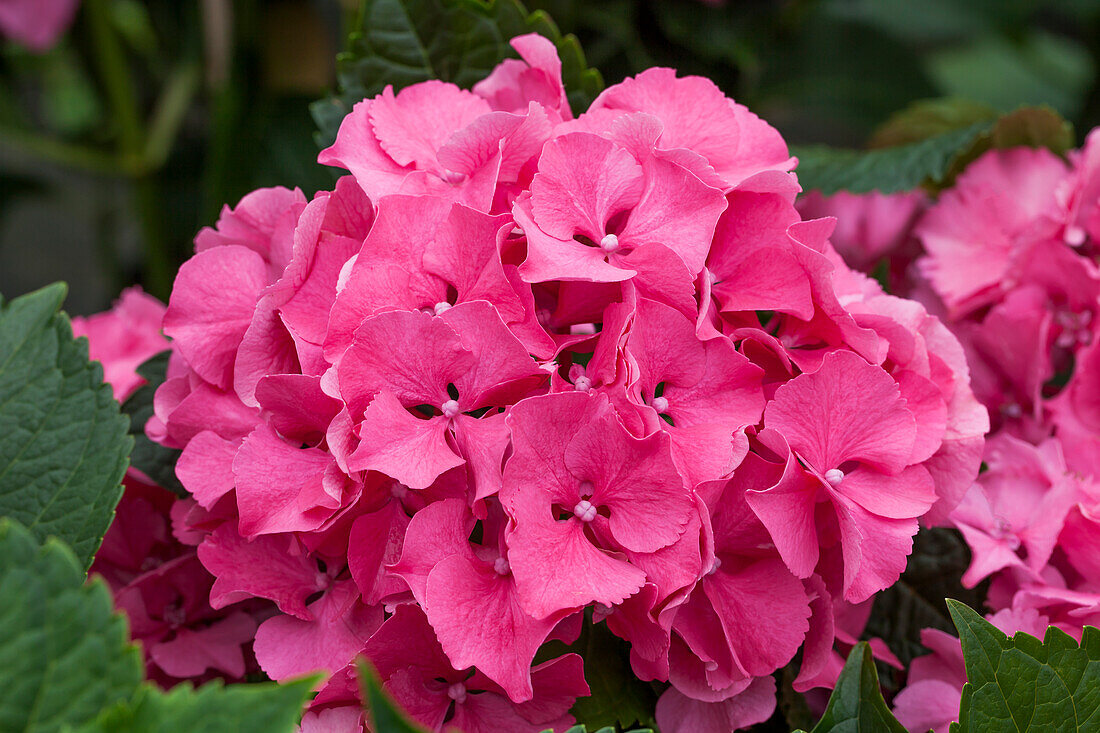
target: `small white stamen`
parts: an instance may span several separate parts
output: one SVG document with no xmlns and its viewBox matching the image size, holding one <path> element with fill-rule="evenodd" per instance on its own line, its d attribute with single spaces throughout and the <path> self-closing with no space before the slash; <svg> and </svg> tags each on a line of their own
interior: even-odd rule
<svg viewBox="0 0 1100 733">
<path fill-rule="evenodd" d="M 1009 402 L 1011 403 L 1004 404 L 1001 409 L 1002 413 L 1006 416 L 1013 419 L 1019 419 L 1022 415 L 1022 407 L 1018 404 L 1014 402 Z"/>
<path fill-rule="evenodd" d="M 619 247 L 619 242 L 617 236 L 614 234 L 607 234 L 601 239 L 599 247 L 605 252 L 609 254 L 615 252 Z"/>
<path fill-rule="evenodd" d="M 584 499 L 577 503 L 573 511 L 574 515 L 583 522 L 590 522 L 594 520 L 597 515 L 597 509 L 588 500 Z"/>
<path fill-rule="evenodd" d="M 710 568 L 705 575 L 710 576 L 717 572 L 717 570 L 721 567 L 722 563 L 719 557 L 715 557 L 713 562 Z"/>
<path fill-rule="evenodd" d="M 446 169 L 441 175 L 442 180 L 452 185 L 456 185 L 463 182 L 467 178 L 466 174 L 459 172 Z"/>
<path fill-rule="evenodd" d="M 435 315 L 440 315 L 453 307 L 451 303 L 444 301 L 436 303 L 433 307 L 433 311 Z"/>
<path fill-rule="evenodd" d="M 447 691 L 448 697 L 458 704 L 462 704 L 466 700 L 467 690 L 463 683 L 456 683 L 451 685 L 450 685 Z"/>
<path fill-rule="evenodd" d="M 590 378 L 582 375 L 577 378 L 574 383 L 575 389 L 580 392 L 587 392 L 591 390 L 592 386 L 592 382 Z"/>
<path fill-rule="evenodd" d="M 844 472 L 839 469 L 834 468 L 825 472 L 824 476 L 826 480 L 831 486 L 836 487 L 840 485 L 845 476 Z"/>
<path fill-rule="evenodd" d="M 493 567 L 495 572 L 499 575 L 507 575 L 510 571 L 510 565 L 505 557 L 501 556 L 494 561 Z"/>
<path fill-rule="evenodd" d="M 512 235 L 520 236 L 524 235 L 524 230 L 518 226 L 514 226 L 510 233 Z"/>
<path fill-rule="evenodd" d="M 1071 225 L 1066 227 L 1063 238 L 1065 243 L 1072 247 L 1078 247 L 1084 244 L 1087 237 L 1087 233 L 1081 226 Z"/>
<path fill-rule="evenodd" d="M 659 413 L 666 413 L 669 408 L 669 404 L 668 399 L 663 396 L 657 396 L 659 397 L 654 397 L 651 403 L 652 407 Z"/>
<path fill-rule="evenodd" d="M 450 399 L 441 404 L 441 410 L 444 416 L 448 418 L 454 418 L 460 411 L 459 404 L 455 399 Z"/>
</svg>

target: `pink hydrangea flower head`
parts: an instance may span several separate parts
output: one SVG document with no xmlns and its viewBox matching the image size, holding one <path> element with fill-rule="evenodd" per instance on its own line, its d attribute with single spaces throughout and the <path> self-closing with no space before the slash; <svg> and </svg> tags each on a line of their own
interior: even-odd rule
<svg viewBox="0 0 1100 733">
<path fill-rule="evenodd" d="M 18 43 L 36 52 L 44 52 L 55 45 L 71 24 L 79 6 L 79 0 L 3 0 L 0 4 L 0 33 Z"/>
<path fill-rule="evenodd" d="M 161 333 L 161 324 L 165 311 L 164 305 L 135 286 L 124 291 L 110 311 L 86 317 L 73 317 L 72 322 L 73 336 L 87 336 L 89 343 L 89 359 L 103 363 L 105 381 L 111 384 L 116 400 L 123 401 L 144 382 L 136 373 L 136 368 L 153 356 L 168 347 L 168 342 Z"/>
</svg>

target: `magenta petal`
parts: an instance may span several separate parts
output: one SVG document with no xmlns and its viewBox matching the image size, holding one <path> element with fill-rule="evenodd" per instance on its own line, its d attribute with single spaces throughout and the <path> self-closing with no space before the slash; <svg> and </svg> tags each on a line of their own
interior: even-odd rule
<svg viewBox="0 0 1100 733">
<path fill-rule="evenodd" d="M 645 572 L 594 546 L 586 537 L 578 520 L 556 521 L 549 516 L 527 520 L 523 512 L 517 528 L 508 538 L 508 558 L 516 579 L 516 585 L 523 608 L 536 618 L 547 618 L 563 610 L 571 610 L 596 602 L 611 606 L 618 604 L 641 588 L 645 580 Z"/>
<path fill-rule="evenodd" d="M 150 649 L 150 657 L 166 674 L 180 678 L 195 678 L 201 676 L 209 669 L 222 672 L 233 678 L 242 678 L 246 671 L 244 655 L 241 646 L 252 641 L 256 630 L 256 622 L 252 617 L 242 611 L 236 611 L 206 627 L 196 630 L 180 627 L 171 641 L 158 643 Z"/>
<path fill-rule="evenodd" d="M 429 505 L 415 514 L 409 522 L 405 534 L 400 560 L 390 568 L 392 573 L 401 577 L 406 581 L 418 603 L 426 605 L 428 576 L 433 568 L 444 559 L 452 555 L 472 556 L 468 538 L 474 527 L 475 519 L 463 501 L 458 499 L 445 499 Z"/>
<path fill-rule="evenodd" d="M 530 666 L 536 651 L 564 613 L 536 620 L 520 606 L 511 574 L 500 575 L 491 566 L 468 555 L 451 555 L 438 563 L 428 576 L 424 609 L 444 651 L 456 669 L 474 666 L 504 689 L 513 701 L 521 702 L 532 698 Z"/>
<path fill-rule="evenodd" d="M 463 464 L 464 460 L 450 448 L 445 437 L 449 421 L 441 416 L 425 420 L 415 417 L 388 391 L 378 393 L 365 412 L 359 435 L 360 444 L 348 459 L 349 468 L 356 471 L 374 470 L 387 474 L 413 489 L 424 489 L 431 485 L 439 475 L 450 469 Z"/>
<path fill-rule="evenodd" d="M 237 503 L 240 515 L 240 533 L 249 538 L 262 534 L 297 531 L 310 531 L 318 528 L 339 506 L 339 499 L 330 500 L 321 489 L 326 470 L 333 460 L 326 451 L 312 448 L 302 449 L 288 443 L 277 435 L 267 424 L 257 428 L 244 442 L 234 461 Z"/>
<path fill-rule="evenodd" d="M 259 597 L 273 600 L 283 612 L 305 619 L 312 618 L 305 604 L 306 597 L 323 588 L 327 579 L 292 538 L 276 536 L 262 536 L 250 542 L 240 537 L 232 526 L 227 524 L 218 528 L 199 545 L 198 556 L 203 565 L 216 579 L 210 591 L 210 605 L 217 609 L 248 598 Z"/>
<path fill-rule="evenodd" d="M 399 501 L 388 501 L 381 509 L 358 516 L 352 525 L 348 539 L 348 553 L 347 557 L 349 570 L 360 590 L 365 604 L 374 605 L 391 592 L 399 592 L 405 587 L 400 578 L 393 577 L 386 571 L 386 565 L 398 561 L 409 519 Z"/>
<path fill-rule="evenodd" d="M 267 285 L 266 265 L 261 257 L 250 249 L 235 244 L 199 252 L 180 267 L 164 319 L 164 333 L 174 340 L 174 347 L 185 357 L 192 368 L 207 381 L 223 389 L 229 389 L 232 384 L 234 362 L 237 350 L 251 322 L 260 291 Z"/>
<path fill-rule="evenodd" d="M 256 658 L 263 670 L 274 680 L 281 681 L 320 670 L 331 674 L 337 672 L 349 663 L 383 621 L 381 607 L 370 608 L 358 602 L 358 590 L 350 580 L 330 587 L 321 598 L 310 604 L 309 609 L 315 618 L 309 621 L 286 615 L 277 615 L 263 622 L 256 631 L 254 647 Z"/>
<path fill-rule="evenodd" d="M 936 500 L 935 488 L 931 476 L 922 464 L 908 467 L 895 476 L 880 473 L 869 468 L 861 467 L 847 474 L 836 489 L 871 513 L 887 518 L 902 519 L 922 516 Z"/>
<path fill-rule="evenodd" d="M 769 488 L 749 490 L 746 494 L 746 501 L 771 535 L 778 551 L 790 570 L 799 578 L 808 578 L 816 567 L 819 557 L 819 543 L 815 520 L 816 497 L 820 489 L 817 481 L 805 473 L 792 454 L 788 457 L 780 481 Z M 738 471 L 744 471 L 748 466 L 760 470 L 762 459 L 750 453 Z"/>
<path fill-rule="evenodd" d="M 754 679 L 750 685 L 736 695 L 719 702 L 705 702 L 692 699 L 673 687 L 665 691 L 657 701 L 656 716 L 662 733 L 726 733 L 750 727 L 768 720 L 776 710 L 775 680 L 770 677 L 760 677 Z"/>
<path fill-rule="evenodd" d="M 827 354 L 819 371 L 802 375 L 779 387 L 765 411 L 765 424 L 783 434 L 791 448 L 822 473 L 837 468 L 847 460 L 860 460 L 871 464 L 888 473 L 897 473 L 908 464 L 915 437 L 915 421 L 900 395 L 898 386 L 887 373 L 851 352 L 839 351 Z"/>
<path fill-rule="evenodd" d="M 859 603 L 896 582 L 906 565 L 907 558 L 912 549 L 912 539 L 917 529 L 917 519 L 888 519 L 870 513 L 838 493 L 833 493 L 833 501 L 840 529 L 844 560 L 844 599 L 851 603 Z"/>
</svg>

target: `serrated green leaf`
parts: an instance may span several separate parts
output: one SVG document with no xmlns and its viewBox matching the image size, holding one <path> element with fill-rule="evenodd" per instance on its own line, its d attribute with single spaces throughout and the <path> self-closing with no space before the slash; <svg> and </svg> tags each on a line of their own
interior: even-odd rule
<svg viewBox="0 0 1100 733">
<path fill-rule="evenodd" d="M 16 519 L 40 539 L 55 535 L 70 545 L 86 570 L 111 520 L 122 491 L 120 484 L 133 442 L 126 434 L 128 421 L 113 398 L 111 388 L 103 383 L 102 366 L 88 361 L 86 339 L 73 340 L 68 318 L 58 311 L 67 291 L 60 282 L 0 306 L 0 436 L 0 515 Z"/>
<path fill-rule="evenodd" d="M 912 190 L 926 181 L 939 182 L 944 178 L 956 156 L 971 145 L 979 135 L 991 128 L 993 122 L 978 122 L 959 129 L 933 136 L 916 143 L 890 148 L 861 151 L 831 148 L 826 146 L 813 146 L 791 149 L 800 161 L 796 171 L 800 182 L 805 190 L 819 190 L 826 196 L 843 190 L 855 193 L 878 191 L 885 193 Z"/>
<path fill-rule="evenodd" d="M 315 103 L 311 109 L 319 129 L 319 142 L 326 145 L 333 141 L 340 122 L 357 101 L 377 95 L 389 84 L 396 90 L 418 82 L 436 78 L 467 88 L 486 77 L 501 60 L 517 56 L 507 42 L 515 36 L 536 32 L 553 41 L 561 58 L 563 79 L 572 107 L 583 111 L 604 86 L 598 71 L 588 68 L 576 37 L 562 35 L 548 15 L 542 12 L 529 13 L 518 0 L 362 0 L 357 28 L 349 36 L 347 49 L 337 57 L 338 94 Z"/>
<path fill-rule="evenodd" d="M 416 723 L 411 721 L 383 689 L 377 673 L 368 660 L 360 656 L 357 662 L 357 674 L 362 697 L 365 702 L 374 733 L 425 733 L 425 729 Z"/>
<path fill-rule="evenodd" d="M 137 368 L 137 373 L 147 381 L 122 404 L 122 412 L 130 416 L 130 433 L 135 443 L 130 456 L 131 465 L 145 474 L 157 484 L 181 496 L 188 496 L 175 474 L 175 466 L 182 451 L 165 447 L 153 442 L 146 437 L 144 427 L 153 414 L 154 408 L 153 403 L 156 390 L 165 380 L 170 351 L 166 350 L 152 357 Z"/>
<path fill-rule="evenodd" d="M 996 120 L 1000 113 L 988 105 L 963 98 L 948 98 L 917 100 L 893 115 L 875 131 L 868 142 L 868 148 L 886 148 L 915 143 L 928 138 L 982 122 Z"/>
<path fill-rule="evenodd" d="M 113 614 L 111 594 L 101 579 L 84 585 L 84 572 L 70 549 L 53 537 L 42 546 L 27 529 L 4 517 L 0 521 L 0 596 L 5 600 L 0 609 L 0 730 L 46 733 L 81 724 L 94 718 L 103 708 L 129 698 L 141 680 L 143 666 L 139 650 L 128 642 L 126 624 L 121 616 Z"/>
<path fill-rule="evenodd" d="M 994 730 L 1012 730 L 1021 733 L 1048 731 L 1059 733 L 1084 733 L 1100 729 L 1100 630 L 1085 627 L 1081 646 L 1063 632 L 1053 627 L 1049 628 L 1043 642 L 1021 631 L 1010 638 L 967 606 L 950 599 L 948 605 L 961 639 L 968 681 L 963 690 L 959 721 L 951 730 L 966 733 Z"/>
<path fill-rule="evenodd" d="M 217 680 L 195 690 L 188 684 L 179 685 L 167 692 L 144 684 L 132 701 L 103 711 L 95 722 L 81 729 L 80 733 L 202 733 L 292 733 L 298 729 L 302 709 L 316 680 L 307 679 L 280 684 L 270 683 L 224 685 Z"/>
<path fill-rule="evenodd" d="M 270 684 L 224 686 L 218 681 L 195 690 L 184 684 L 166 693 L 142 681 L 144 666 L 139 648 L 129 642 L 125 617 L 114 612 L 111 592 L 99 577 L 86 584 L 84 574 L 71 550 L 55 537 L 41 545 L 28 530 L 9 518 L 0 518 L 0 624 L 0 730 L 39 733 L 75 731 L 82 733 L 291 733 L 297 729 L 302 707 L 317 679 L 306 679 L 281 685 Z"/>
<path fill-rule="evenodd" d="M 896 720 L 883 699 L 870 647 L 866 642 L 860 642 L 851 651 L 830 698 L 825 713 L 810 733 L 853 733 L 871 731 L 878 733 L 906 733 L 906 729 Z"/>
</svg>

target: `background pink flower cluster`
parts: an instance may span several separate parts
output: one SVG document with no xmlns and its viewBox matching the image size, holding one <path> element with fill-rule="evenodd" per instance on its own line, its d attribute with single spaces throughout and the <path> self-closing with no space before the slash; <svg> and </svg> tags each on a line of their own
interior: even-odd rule
<svg viewBox="0 0 1100 733">
<path fill-rule="evenodd" d="M 972 562 L 962 581 L 969 588 L 992 576 L 987 602 L 995 613 L 989 618 L 1009 634 L 1021 629 L 1039 637 L 1050 623 L 1079 638 L 1083 626 L 1100 623 L 1100 338 L 1100 131 L 1092 131 L 1083 147 L 1063 159 L 1044 149 L 1020 148 L 986 153 L 967 168 L 954 185 L 929 208 L 921 194 L 807 199 L 804 210 L 833 213 L 850 222 L 849 252 L 861 268 L 881 254 L 912 263 L 898 285 L 942 317 L 966 348 L 975 394 L 989 409 L 994 431 L 985 448 L 985 470 L 949 517 L 972 549 Z M 909 688 L 897 698 L 897 716 L 913 730 L 945 730 L 958 714 L 958 701 L 965 678 L 958 642 L 934 630 L 925 630 L 925 643 L 936 655 L 912 666 Z M 909 223 L 888 235 L 875 218 L 886 207 L 910 209 Z"/>
<path fill-rule="evenodd" d="M 351 172 L 309 202 L 298 190 L 262 189 L 249 195 L 196 238 L 196 254 L 180 270 L 163 322 L 173 354 L 146 433 L 181 453 L 176 474 L 191 495 L 170 508 L 173 551 L 202 563 L 219 634 L 205 633 L 206 669 L 237 676 L 251 644 L 259 668 L 278 681 L 321 669 L 330 674 L 302 723 L 303 730 L 359 730 L 362 722 L 352 660 L 361 653 L 377 668 L 386 688 L 415 718 L 434 730 L 562 730 L 576 697 L 588 694 L 582 657 L 545 645 L 575 639 L 584 623 L 599 623 L 630 644 L 630 662 L 638 678 L 670 682 L 655 711 L 663 731 L 725 731 L 768 719 L 776 706 L 773 673 L 802 651 L 796 690 L 832 685 L 877 593 L 898 579 L 920 521 L 944 524 L 977 474 L 989 420 L 971 392 L 963 348 L 935 316 L 846 267 L 829 242 L 833 219 L 801 219 L 794 162 L 777 132 L 703 79 L 655 68 L 608 89 L 577 119 L 568 107 L 553 46 L 536 35 L 512 41 L 523 60 L 507 60 L 471 91 L 431 81 L 359 102 L 320 161 Z"/>
</svg>

